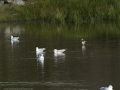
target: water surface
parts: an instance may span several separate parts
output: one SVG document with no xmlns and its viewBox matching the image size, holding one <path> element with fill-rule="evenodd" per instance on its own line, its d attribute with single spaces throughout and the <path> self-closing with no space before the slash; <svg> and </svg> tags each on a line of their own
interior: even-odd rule
<svg viewBox="0 0 120 90">
<path fill-rule="evenodd" d="M 119 23 L 105 23 L 101 22 L 97 23 L 86 23 L 68 24 L 59 24 L 40 22 L 25 22 L 21 23 L 1 23 L 0 26 L 0 89 L 3 90 L 18 89 L 41 90 L 99 90 L 100 87 L 103 86 L 113 85 L 114 89 L 120 88 L 120 76 L 120 59 L 119 61 L 120 55 L 120 36 Z M 43 54 L 45 59 L 42 61 L 37 58 L 36 47 L 42 48 L 46 48 Z M 68 49 L 62 54 L 58 55 L 54 54 L 53 49 Z M 10 35 L 19 36 L 19 40 L 15 42 L 10 40 Z M 87 46 L 82 46 L 80 41 L 83 37 L 87 42 Z"/>
</svg>

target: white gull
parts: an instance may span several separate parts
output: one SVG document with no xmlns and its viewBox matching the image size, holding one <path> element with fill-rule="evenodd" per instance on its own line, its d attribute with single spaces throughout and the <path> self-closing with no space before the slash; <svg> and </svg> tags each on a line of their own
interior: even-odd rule
<svg viewBox="0 0 120 90">
<path fill-rule="evenodd" d="M 104 90 L 113 90 L 113 86 L 111 85 L 107 86 L 109 87 L 102 87 L 99 89 Z"/>
<path fill-rule="evenodd" d="M 53 49 L 54 53 L 59 53 L 57 54 L 62 53 L 65 51 L 67 50 L 65 49 L 59 49 L 61 50 L 54 49 L 54 51 Z"/>
<path fill-rule="evenodd" d="M 18 40 L 20 38 L 18 37 L 13 37 L 11 34 L 11 40 Z"/>
<path fill-rule="evenodd" d="M 42 52 L 47 48 L 40 48 L 36 47 L 36 52 Z"/>
</svg>

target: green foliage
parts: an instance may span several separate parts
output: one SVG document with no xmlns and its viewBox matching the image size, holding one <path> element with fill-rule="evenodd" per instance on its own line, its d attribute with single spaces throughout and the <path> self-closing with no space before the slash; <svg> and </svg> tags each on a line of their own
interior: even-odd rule
<svg viewBox="0 0 120 90">
<path fill-rule="evenodd" d="M 39 19 L 48 21 L 63 22 L 68 20 L 74 22 L 79 20 L 83 21 L 88 20 L 86 21 L 103 20 L 120 20 L 120 0 L 36 0 L 33 2 L 28 2 L 23 6 L 18 6 L 18 8 L 13 8 L 16 10 L 14 10 L 17 14 L 17 19 L 20 20 L 26 20 Z"/>
</svg>

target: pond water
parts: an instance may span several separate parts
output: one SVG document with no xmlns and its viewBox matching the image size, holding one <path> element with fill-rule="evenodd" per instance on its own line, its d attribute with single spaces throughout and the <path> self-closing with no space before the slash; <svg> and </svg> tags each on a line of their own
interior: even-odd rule
<svg viewBox="0 0 120 90">
<path fill-rule="evenodd" d="M 118 90 L 120 87 L 120 28 L 119 23 L 111 22 L 112 23 L 94 22 L 82 22 L 84 23 L 79 22 L 74 24 L 70 23 L 66 24 L 59 24 L 40 22 L 23 22 L 19 23 L 1 23 L 0 26 L 0 90 L 100 90 L 99 87 L 104 86 L 113 85 L 114 89 Z M 47 48 L 43 53 L 44 57 L 44 61 L 37 58 L 36 47 L 43 48 Z M 55 49 L 67 49 L 65 52 L 59 55 L 55 55 L 53 51 Z M 11 41 L 10 37 L 11 35 L 19 37 L 19 41 Z M 83 37 L 87 42 L 86 46 L 82 46 L 80 41 Z"/>
</svg>

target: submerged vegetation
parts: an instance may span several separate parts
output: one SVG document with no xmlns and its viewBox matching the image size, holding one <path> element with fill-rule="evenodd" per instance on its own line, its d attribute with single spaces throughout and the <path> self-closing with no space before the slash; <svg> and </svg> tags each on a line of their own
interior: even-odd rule
<svg viewBox="0 0 120 90">
<path fill-rule="evenodd" d="M 120 0 L 35 0 L 34 2 L 28 3 L 27 3 L 23 6 L 19 6 L 13 5 L 9 8 L 10 7 L 5 7 L 6 13 L 11 14 L 9 15 L 4 17 L 0 17 L 0 20 L 4 21 L 11 20 L 40 20 L 53 21 L 60 22 L 69 21 L 67 20 L 74 22 L 79 20 L 82 21 L 88 20 L 86 21 L 103 20 L 120 20 Z M 0 7 L 2 7 L 1 5 Z M 10 12 L 7 12 L 8 11 Z"/>
</svg>

